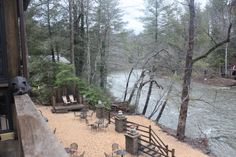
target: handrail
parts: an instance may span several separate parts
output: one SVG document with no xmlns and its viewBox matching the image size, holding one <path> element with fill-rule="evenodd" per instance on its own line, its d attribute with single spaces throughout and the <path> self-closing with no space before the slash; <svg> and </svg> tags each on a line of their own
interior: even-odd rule
<svg viewBox="0 0 236 157">
<path fill-rule="evenodd" d="M 169 152 L 171 153 L 171 157 L 175 157 L 174 155 L 175 151 L 174 149 L 170 150 L 169 151 L 168 145 L 165 145 L 164 143 L 153 130 L 151 127 L 151 125 L 147 126 L 143 125 L 133 122 L 127 120 L 125 121 L 124 130 L 127 131 L 129 127 L 133 126 L 137 128 L 135 129 L 141 132 L 141 134 L 140 141 L 146 142 L 146 143 L 154 145 L 160 152 L 159 154 L 160 154 L 166 157 L 169 157 Z M 111 112 L 109 114 L 109 123 L 113 121 L 110 120 L 115 118 L 110 116 Z M 148 139 L 149 140 L 142 139 L 141 137 L 144 137 Z M 140 145 L 145 146 L 140 143 L 139 143 Z"/>
<path fill-rule="evenodd" d="M 163 146 L 166 146 L 163 141 L 159 138 L 155 132 L 151 129 L 151 134 L 155 139 L 155 137 L 160 141 Z"/>
<path fill-rule="evenodd" d="M 136 129 L 137 130 L 141 132 L 142 133 L 148 134 L 148 136 L 146 136 L 142 134 L 140 135 L 145 137 L 150 139 L 148 140 L 150 141 L 147 141 L 143 139 L 141 140 L 147 142 L 154 145 L 162 154 L 162 155 L 167 157 L 169 156 L 169 152 L 171 153 L 171 157 L 174 157 L 175 150 L 174 149 L 170 150 L 169 151 L 168 145 L 165 145 L 164 143 L 153 130 L 151 127 L 152 126 L 146 126 L 139 124 L 129 121 L 126 121 L 125 130 L 127 130 L 127 127 L 131 127 L 130 126 L 126 124 L 132 124 L 137 126 Z M 143 127 L 144 129 L 148 129 L 148 131 L 141 129 L 138 127 Z"/>
<path fill-rule="evenodd" d="M 26 95 L 14 96 L 15 103 L 14 106 L 16 122 L 18 137 L 21 147 L 21 151 L 24 157 L 68 157 L 68 155 L 65 151 L 63 147 L 59 142 L 55 135 L 53 134 L 52 130 L 49 129 L 45 120 L 42 116 L 37 110 L 34 104 L 31 100 L 27 93 Z"/>
<path fill-rule="evenodd" d="M 149 127 L 139 124 L 129 121 L 126 121 L 126 123 L 128 123 L 136 125 L 140 127 L 149 128 Z"/>
</svg>

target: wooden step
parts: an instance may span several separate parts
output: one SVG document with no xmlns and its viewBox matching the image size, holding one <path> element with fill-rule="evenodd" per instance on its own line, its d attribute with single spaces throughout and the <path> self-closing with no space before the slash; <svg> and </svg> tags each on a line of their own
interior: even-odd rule
<svg viewBox="0 0 236 157">
<path fill-rule="evenodd" d="M 141 151 L 151 157 L 160 157 L 161 155 L 157 153 L 159 151 L 157 151 L 155 146 L 152 144 L 148 144 L 150 145 L 142 146 L 143 145 L 139 146 L 142 147 L 139 149 L 143 150 Z"/>
</svg>

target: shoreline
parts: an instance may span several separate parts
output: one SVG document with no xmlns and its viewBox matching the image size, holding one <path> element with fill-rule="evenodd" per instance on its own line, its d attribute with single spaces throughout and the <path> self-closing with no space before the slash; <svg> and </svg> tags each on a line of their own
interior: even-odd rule
<svg viewBox="0 0 236 157">
<path fill-rule="evenodd" d="M 185 141 L 180 141 L 185 143 L 187 144 L 193 148 L 196 149 L 200 150 L 203 153 L 209 156 L 210 157 L 216 157 L 211 151 L 208 145 L 208 139 L 206 138 L 191 138 L 186 136 L 184 140 Z M 162 131 L 173 137 L 177 140 L 176 135 L 176 130 L 169 128 L 162 124 L 155 124 L 162 129 Z"/>
</svg>

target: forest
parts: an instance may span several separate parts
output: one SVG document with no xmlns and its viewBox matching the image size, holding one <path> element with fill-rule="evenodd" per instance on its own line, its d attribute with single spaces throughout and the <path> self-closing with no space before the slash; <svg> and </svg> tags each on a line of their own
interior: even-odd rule
<svg viewBox="0 0 236 157">
<path fill-rule="evenodd" d="M 152 88 L 156 87 L 160 89 L 165 87 L 157 81 L 157 78 L 164 77 L 172 78 L 181 82 L 182 88 L 179 97 L 181 100 L 179 111 L 179 116 L 176 135 L 179 140 L 185 139 L 185 132 L 190 95 L 192 79 L 196 78 L 228 76 L 232 67 L 236 64 L 236 45 L 235 41 L 236 29 L 235 10 L 236 0 L 208 0 L 203 8 L 200 1 L 188 0 L 178 1 L 156 0 L 144 0 L 143 16 L 137 18 L 143 24 L 144 28 L 143 32 L 138 33 L 126 27 L 128 21 L 123 20 L 125 13 L 124 8 L 120 8 L 120 0 L 32 0 L 26 12 L 26 30 L 29 55 L 30 83 L 32 85 L 34 94 L 41 103 L 49 104 L 50 98 L 50 87 L 70 85 L 76 82 L 83 94 L 87 96 L 88 101 L 92 104 L 96 104 L 99 99 L 109 104 L 111 100 L 108 99 L 110 85 L 108 78 L 112 73 L 126 71 L 131 75 L 133 71 L 139 69 L 141 74 L 131 90 L 128 90 L 129 83 L 129 79 L 127 79 L 125 94 L 123 100 L 138 106 L 141 93 L 143 87 L 148 85 L 148 95 L 145 100 L 145 106 L 141 112 L 145 116 L 147 108 L 150 103 L 149 98 L 152 92 Z M 165 108 L 168 98 L 157 108 Z M 171 85 L 165 95 L 167 97 L 172 89 Z"/>
</svg>

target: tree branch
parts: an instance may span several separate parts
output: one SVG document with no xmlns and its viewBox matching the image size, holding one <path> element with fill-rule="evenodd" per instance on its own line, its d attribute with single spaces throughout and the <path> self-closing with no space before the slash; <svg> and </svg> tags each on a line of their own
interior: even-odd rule
<svg viewBox="0 0 236 157">
<path fill-rule="evenodd" d="M 215 45 L 211 48 L 204 54 L 194 59 L 193 60 L 192 62 L 193 64 L 198 61 L 204 58 L 208 57 L 208 55 L 212 53 L 214 50 L 223 45 L 226 43 L 230 42 L 230 36 L 232 25 L 232 23 L 230 23 L 228 30 L 226 39 L 222 41 Z"/>
</svg>

